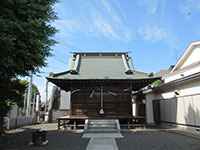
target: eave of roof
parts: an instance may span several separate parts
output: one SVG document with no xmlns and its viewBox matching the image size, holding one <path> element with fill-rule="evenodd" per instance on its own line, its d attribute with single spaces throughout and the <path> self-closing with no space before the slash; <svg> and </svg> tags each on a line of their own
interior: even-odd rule
<svg viewBox="0 0 200 150">
<path fill-rule="evenodd" d="M 199 44 L 200 46 L 200 41 L 193 41 L 195 42 L 191 42 L 183 54 L 178 60 L 176 64 L 171 71 L 172 72 L 176 71 L 181 65 L 185 60 L 186 58 L 187 60 L 187 56 L 188 58 L 190 54 L 194 47 L 198 46 Z"/>
<path fill-rule="evenodd" d="M 66 90 L 70 90 L 72 88 L 83 87 L 88 86 L 86 87 L 98 86 L 104 84 L 109 84 L 109 85 L 113 84 L 115 86 L 121 84 L 128 85 L 133 88 L 131 89 L 133 90 L 137 90 L 142 88 L 156 80 L 157 79 L 152 78 L 144 79 L 137 79 L 133 80 L 123 79 L 98 79 L 80 80 L 75 80 L 65 79 L 61 79 L 49 78 L 49 77 L 46 79 L 56 85 L 62 89 Z"/>
<path fill-rule="evenodd" d="M 94 52 L 96 51 L 88 52 L 76 51 L 78 52 L 72 52 L 72 54 L 89 54 L 93 55 L 106 54 L 104 55 L 109 54 L 114 54 L 112 55 L 119 54 L 126 54 L 130 53 L 126 51 L 122 52 L 116 52 L 118 51 L 114 52 L 108 52 L 110 51 L 104 52 L 97 52 L 99 51 Z"/>
<path fill-rule="evenodd" d="M 171 82 L 161 84 L 160 86 L 153 88 L 152 89 L 153 93 L 155 91 L 162 91 L 160 92 L 164 91 L 167 91 L 175 88 L 181 85 L 182 84 L 186 84 L 188 82 L 193 81 L 199 79 L 200 79 L 200 72 L 187 76 L 183 77 L 179 79 L 171 81 Z"/>
<path fill-rule="evenodd" d="M 160 79 L 160 77 L 156 76 L 149 76 L 147 75 L 149 74 L 138 71 L 133 71 L 133 74 L 128 74 L 120 78 L 121 77 L 109 77 L 111 76 L 98 77 L 92 76 L 94 77 L 88 77 L 84 78 L 84 77 L 79 78 L 75 77 L 78 75 L 76 74 L 71 74 L 71 72 L 69 69 L 68 71 L 60 72 L 61 73 L 52 74 L 48 77 L 46 78 L 49 79 L 56 79 L 60 80 L 58 79 L 65 80 L 129 80 L 146 79 Z M 70 76 L 71 77 L 67 77 L 68 73 Z"/>
</svg>

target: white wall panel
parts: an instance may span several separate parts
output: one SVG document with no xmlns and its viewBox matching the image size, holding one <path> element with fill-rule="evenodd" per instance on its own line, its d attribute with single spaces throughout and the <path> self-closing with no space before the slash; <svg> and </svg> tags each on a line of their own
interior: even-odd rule
<svg viewBox="0 0 200 150">
<path fill-rule="evenodd" d="M 195 116 L 194 114 L 195 120 L 195 125 L 200 126 L 200 95 L 197 95 L 193 96 L 193 104 L 195 112 Z"/>
<path fill-rule="evenodd" d="M 185 112 L 184 107 L 185 109 L 183 98 L 178 98 L 177 103 L 177 116 L 176 114 L 177 118 L 177 123 L 185 124 L 184 114 Z"/>
<path fill-rule="evenodd" d="M 188 97 L 184 97 L 184 107 L 185 105 L 184 115 L 185 123 L 187 124 L 191 124 L 189 125 L 195 124 L 194 117 L 194 110 L 193 106 L 192 97 L 190 96 L 186 96 Z"/>
<path fill-rule="evenodd" d="M 197 95 L 193 96 L 179 97 L 177 100 L 176 98 L 165 100 L 161 100 L 160 102 L 160 106 L 161 120 L 164 121 L 177 123 L 182 124 L 195 125 L 200 126 L 200 95 Z"/>
</svg>

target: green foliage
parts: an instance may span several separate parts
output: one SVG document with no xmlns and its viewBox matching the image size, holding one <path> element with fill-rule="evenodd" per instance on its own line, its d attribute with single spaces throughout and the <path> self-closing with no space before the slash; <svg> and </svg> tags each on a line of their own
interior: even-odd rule
<svg viewBox="0 0 200 150">
<path fill-rule="evenodd" d="M 39 68 L 46 65 L 45 61 L 47 57 L 51 55 L 51 46 L 56 43 L 52 38 L 57 29 L 51 26 L 50 22 L 56 18 L 55 12 L 53 10 L 53 5 L 57 0 L 1 0 L 0 3 L 0 79 L 15 77 L 19 75 L 28 75 L 29 71 L 33 71 L 34 72 L 39 71 Z"/>
<path fill-rule="evenodd" d="M 36 85 L 32 84 L 32 97 L 35 93 L 39 93 L 39 91 Z M 21 84 L 27 87 L 28 89 L 28 84 L 30 83 L 26 80 L 20 80 L 20 84 Z"/>
<path fill-rule="evenodd" d="M 28 87 L 29 82 L 25 80 L 20 80 L 14 79 L 16 80 L 7 81 L 3 83 L 1 83 L 0 90 L 2 93 L 0 95 L 0 115 L 2 114 L 6 115 L 8 110 L 9 111 L 12 106 L 13 105 L 15 104 L 19 106 L 19 107 L 23 107 L 24 101 L 24 97 L 25 91 Z M 38 89 L 33 83 L 32 88 L 32 99 L 35 93 L 39 93 Z M 7 111 L 4 110 L 8 109 L 7 110 Z"/>
<path fill-rule="evenodd" d="M 1 82 L 0 89 L 1 92 L 0 97 L 0 102 L 1 102 L 0 104 L 4 104 L 6 103 L 10 105 L 11 104 L 16 104 L 21 107 L 23 106 L 23 98 L 26 87 L 27 89 L 27 84 L 22 84 L 20 80 L 14 79 L 12 80 L 4 80 L 4 82 Z M 5 105 L 0 106 L 0 110 L 2 106 L 3 108 L 4 106 Z"/>
<path fill-rule="evenodd" d="M 153 77 L 154 75 L 154 73 L 152 72 L 148 74 L 149 77 Z"/>
<path fill-rule="evenodd" d="M 157 87 L 163 82 L 159 79 L 157 80 L 152 83 L 153 88 L 154 87 Z"/>
</svg>

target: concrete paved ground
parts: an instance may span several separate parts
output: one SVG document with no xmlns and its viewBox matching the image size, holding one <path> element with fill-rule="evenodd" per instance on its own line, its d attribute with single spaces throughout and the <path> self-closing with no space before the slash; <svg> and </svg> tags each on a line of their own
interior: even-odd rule
<svg viewBox="0 0 200 150">
<path fill-rule="evenodd" d="M 20 129 L 10 131 L 6 136 L 0 138 L 0 150 L 86 150 L 90 139 L 82 138 L 82 133 L 76 133 L 65 131 L 57 131 L 56 124 L 45 124 L 47 125 L 30 126 Z M 122 132 L 123 138 L 117 138 L 113 141 L 107 142 L 115 145 L 115 141 L 118 150 L 200 150 L 200 140 L 196 139 L 186 136 L 178 134 L 165 132 L 157 130 L 151 131 L 144 131 L 131 132 L 133 131 L 127 132 Z M 48 138 L 49 142 L 47 146 L 39 147 L 28 146 L 28 142 L 30 142 L 31 138 L 31 130 L 37 128 L 42 128 L 40 127 L 48 129 Z M 100 141 L 90 141 L 94 143 Z"/>
<path fill-rule="evenodd" d="M 70 132 L 64 131 L 58 131 L 56 127 L 56 124 L 45 124 L 47 125 L 42 125 L 30 126 L 16 130 L 13 130 L 9 132 L 10 133 L 3 137 L 0 137 L 0 150 L 85 150 L 89 141 L 89 139 L 84 139 L 80 137 L 83 136 L 79 133 Z M 31 140 L 31 131 L 33 131 L 33 129 L 37 129 L 39 128 L 46 128 L 47 131 L 48 129 L 48 133 L 47 135 L 49 143 L 45 146 L 36 146 L 38 147 L 33 146 L 29 146 L 28 144 Z"/>
<path fill-rule="evenodd" d="M 155 130 L 153 131 L 147 131 L 129 132 L 125 132 L 121 134 L 125 137 L 124 138 L 116 139 L 119 150 L 200 150 L 200 141 L 199 139 L 191 138 L 191 137 L 179 134 L 166 132 L 164 131 Z"/>
</svg>

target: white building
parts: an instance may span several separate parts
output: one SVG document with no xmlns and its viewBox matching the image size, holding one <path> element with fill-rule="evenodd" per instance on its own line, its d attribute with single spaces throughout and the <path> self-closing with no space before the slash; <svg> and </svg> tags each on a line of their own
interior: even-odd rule
<svg viewBox="0 0 200 150">
<path fill-rule="evenodd" d="M 179 125 L 183 127 L 195 129 L 200 127 L 200 41 L 196 42 L 192 42 L 188 47 L 185 52 L 175 65 L 171 72 L 164 76 L 162 79 L 164 83 L 157 87 L 153 88 L 147 88 L 142 91 L 146 97 L 146 120 L 148 124 L 153 124 L 157 122 L 174 124 L 175 125 Z"/>
</svg>

